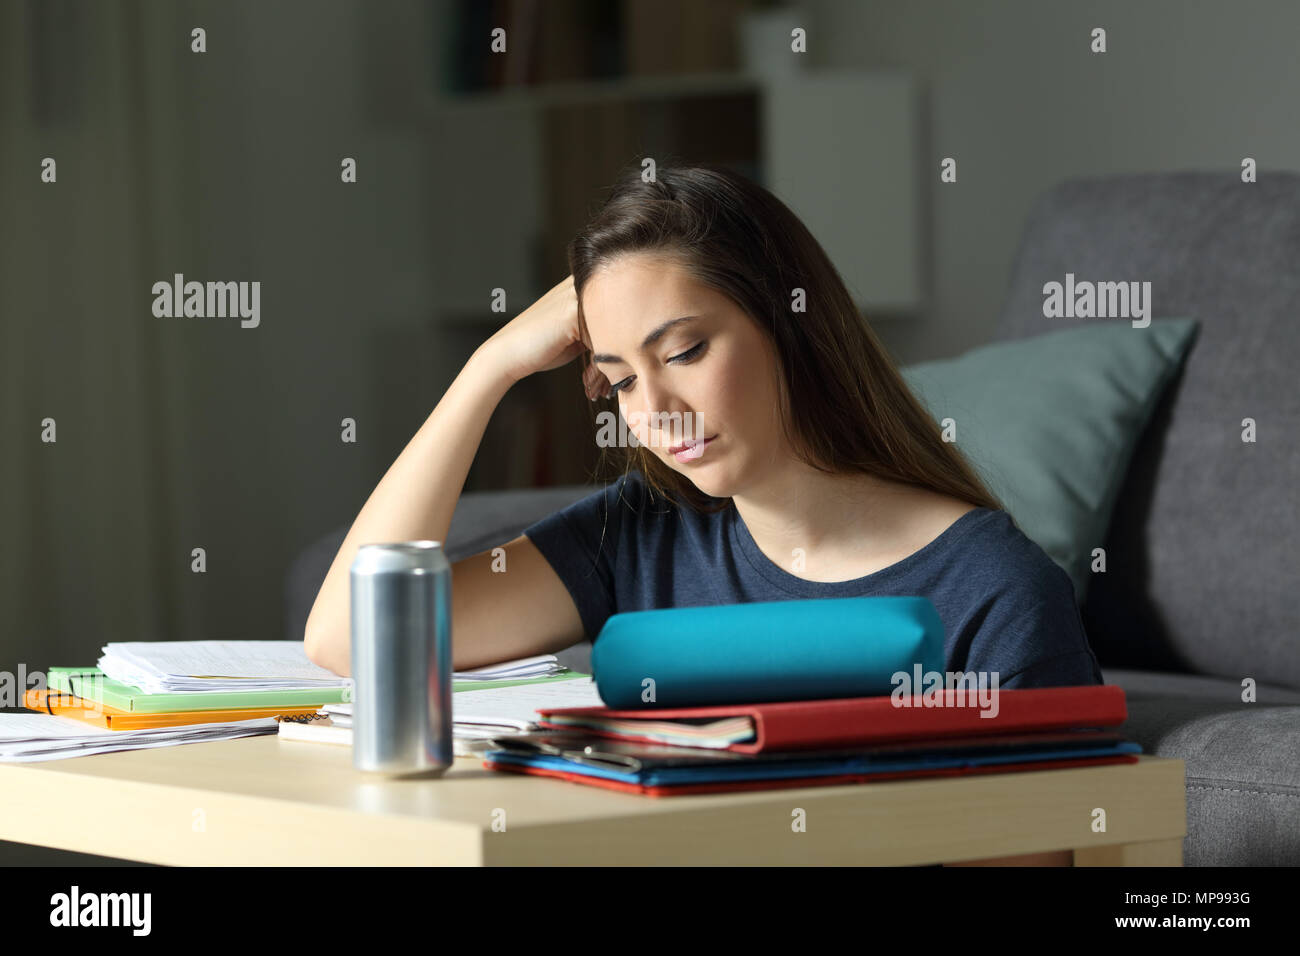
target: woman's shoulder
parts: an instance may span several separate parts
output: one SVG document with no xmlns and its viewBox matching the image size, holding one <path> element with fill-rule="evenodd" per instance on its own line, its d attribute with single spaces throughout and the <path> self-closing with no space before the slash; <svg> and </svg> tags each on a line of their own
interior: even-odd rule
<svg viewBox="0 0 1300 956">
<path fill-rule="evenodd" d="M 918 519 L 923 535 L 931 535 L 931 541 L 945 541 L 949 546 L 945 550 L 953 564 L 989 583 L 991 578 L 1023 590 L 1027 586 L 1031 590 L 1046 586 L 1070 585 L 1068 575 L 1040 545 L 1025 534 L 1006 510 L 975 505 L 958 499 L 943 497 L 927 503 Z"/>
<path fill-rule="evenodd" d="M 975 537 L 986 536 L 990 522 L 997 523 L 996 512 L 960 499 L 930 491 L 924 491 L 909 499 L 904 499 L 906 518 L 900 528 L 898 544 L 906 553 L 938 551 L 952 553 L 960 542 L 968 543 Z"/>
<path fill-rule="evenodd" d="M 984 583 L 990 592 L 1023 605 L 1050 603 L 1073 604 L 1075 599 L 1074 586 L 1066 570 L 1037 542 L 1026 534 L 1006 510 L 980 507 L 963 517 L 970 529 L 964 563 L 968 566 L 968 573 Z"/>
<path fill-rule="evenodd" d="M 974 512 L 992 511 L 963 500 L 946 496 L 935 496 L 925 500 L 915 508 L 914 520 L 918 529 L 918 533 L 928 541 L 932 541 L 946 533 L 968 515 Z"/>
</svg>

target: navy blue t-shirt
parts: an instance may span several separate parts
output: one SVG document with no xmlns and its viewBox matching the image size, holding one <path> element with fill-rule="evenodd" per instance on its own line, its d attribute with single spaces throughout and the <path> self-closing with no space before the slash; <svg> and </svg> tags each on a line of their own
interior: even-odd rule
<svg viewBox="0 0 1300 956">
<path fill-rule="evenodd" d="M 901 561 L 866 576 L 838 583 L 802 580 L 774 563 L 759 550 L 733 503 L 717 514 L 703 514 L 650 492 L 639 471 L 633 471 L 523 530 L 551 565 L 570 593 L 582 619 L 586 639 L 594 641 L 610 614 L 637 610 L 799 599 L 868 596 L 922 596 L 931 599 L 945 627 L 946 670 L 997 672 L 1000 689 L 1103 684 L 1100 668 L 1088 643 L 1069 576 L 1002 511 L 980 508 L 965 513 L 933 541 Z"/>
</svg>

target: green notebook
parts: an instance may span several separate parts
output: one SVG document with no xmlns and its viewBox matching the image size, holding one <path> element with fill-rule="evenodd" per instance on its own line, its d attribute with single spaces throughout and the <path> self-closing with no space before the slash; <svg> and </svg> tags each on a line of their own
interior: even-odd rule
<svg viewBox="0 0 1300 956">
<path fill-rule="evenodd" d="M 264 707 L 305 707 L 344 702 L 351 689 L 346 687 L 260 691 L 145 694 L 137 688 L 106 677 L 97 667 L 53 667 L 48 669 L 48 682 L 50 690 L 71 694 L 131 713 L 158 713 Z M 453 681 L 453 691 L 479 690 L 578 678 L 590 676 L 574 670 L 554 676 L 505 681 Z"/>
</svg>

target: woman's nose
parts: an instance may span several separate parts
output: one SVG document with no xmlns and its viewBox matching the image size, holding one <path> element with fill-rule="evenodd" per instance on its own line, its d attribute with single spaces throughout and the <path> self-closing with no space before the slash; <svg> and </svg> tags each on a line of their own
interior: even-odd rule
<svg viewBox="0 0 1300 956">
<path fill-rule="evenodd" d="M 642 391 L 642 403 L 636 408 L 641 418 L 644 441 L 659 444 L 666 448 L 680 443 L 687 437 L 691 437 L 687 424 L 691 418 L 680 399 L 664 389 L 648 387 Z"/>
</svg>

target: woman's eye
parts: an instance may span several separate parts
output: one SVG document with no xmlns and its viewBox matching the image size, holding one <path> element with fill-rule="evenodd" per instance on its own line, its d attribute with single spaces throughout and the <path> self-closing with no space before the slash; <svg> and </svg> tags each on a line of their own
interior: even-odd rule
<svg viewBox="0 0 1300 956">
<path fill-rule="evenodd" d="M 681 360 L 688 361 L 698 355 L 703 349 L 706 343 L 702 342 L 687 351 L 676 356 L 670 357 L 667 361 L 672 362 Z"/>
<path fill-rule="evenodd" d="M 671 357 L 665 361 L 669 362 L 689 362 L 701 354 L 707 343 L 703 341 L 687 351 Z M 610 386 L 610 397 L 629 388 L 632 378 L 630 377 Z"/>
</svg>

